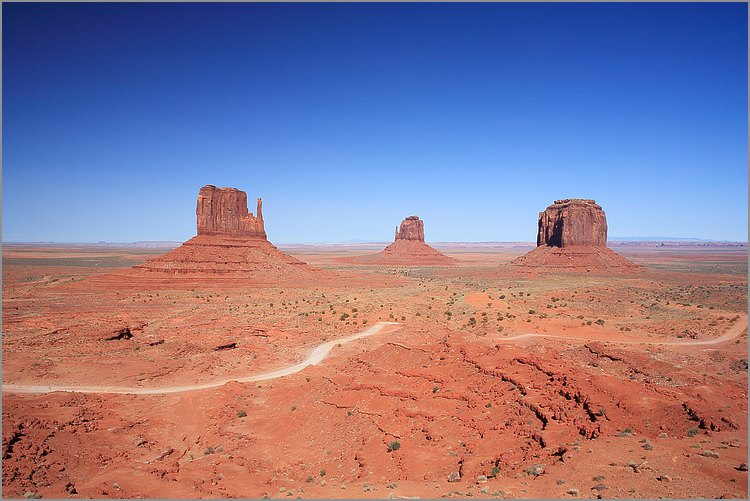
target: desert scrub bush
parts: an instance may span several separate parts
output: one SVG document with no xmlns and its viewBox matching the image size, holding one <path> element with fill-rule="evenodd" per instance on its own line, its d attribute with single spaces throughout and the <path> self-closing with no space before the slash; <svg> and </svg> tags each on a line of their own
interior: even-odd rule
<svg viewBox="0 0 750 501">
<path fill-rule="evenodd" d="M 320 477 L 325 477 L 326 473 L 325 469 L 321 469 L 319 473 Z"/>
<path fill-rule="evenodd" d="M 538 476 L 544 473 L 545 469 L 545 465 L 541 464 L 537 464 L 537 465 L 527 467 L 525 470 L 528 476 Z"/>
<path fill-rule="evenodd" d="M 434 386 L 432 390 L 433 393 L 437 393 L 438 392 L 440 388 L 438 386 Z"/>
<path fill-rule="evenodd" d="M 346 313 L 342 313 L 341 317 L 340 315 L 340 320 L 343 321 L 350 316 Z"/>
<path fill-rule="evenodd" d="M 400 442 L 396 441 L 394 441 L 388 444 L 388 452 L 392 452 L 400 449 L 401 445 Z"/>
<path fill-rule="evenodd" d="M 500 473 L 500 468 L 497 466 L 493 466 L 489 475 L 487 476 L 494 478 Z"/>
<path fill-rule="evenodd" d="M 530 314 L 535 314 L 536 312 L 536 311 L 532 309 L 527 312 Z"/>
<path fill-rule="evenodd" d="M 687 436 L 692 437 L 698 434 L 699 432 L 698 428 L 692 427 L 687 431 Z"/>
<path fill-rule="evenodd" d="M 593 323 L 597 323 L 595 324 L 602 326 L 600 325 L 604 325 L 605 321 L 601 319 L 598 319 Z"/>
<path fill-rule="evenodd" d="M 237 413 L 237 417 L 242 418 L 246 417 L 247 415 L 246 411 L 244 410 L 239 410 Z"/>
</svg>

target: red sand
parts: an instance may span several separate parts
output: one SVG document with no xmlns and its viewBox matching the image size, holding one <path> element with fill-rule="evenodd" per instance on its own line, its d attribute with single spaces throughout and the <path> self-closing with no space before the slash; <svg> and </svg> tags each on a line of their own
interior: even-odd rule
<svg viewBox="0 0 750 501">
<path fill-rule="evenodd" d="M 335 347 L 324 362 L 283 378 L 254 383 L 228 383 L 220 388 L 168 395 L 53 394 L 29 395 L 3 392 L 3 492 L 6 498 L 32 493 L 50 497 L 274 497 L 566 497 L 747 497 L 747 472 L 736 469 L 747 460 L 747 250 L 693 252 L 621 250 L 644 267 L 638 274 L 548 274 L 538 277 L 521 274 L 506 263 L 524 249 L 469 247 L 445 251 L 459 260 L 456 267 L 373 267 L 369 272 L 340 265 L 335 248 L 288 251 L 325 269 L 308 275 L 305 264 L 270 270 L 276 278 L 260 285 L 220 279 L 228 274 L 196 271 L 192 281 L 160 271 L 148 273 L 160 279 L 138 281 L 144 271 L 105 273 L 95 265 L 146 259 L 133 251 L 64 249 L 15 249 L 3 259 L 3 383 L 168 387 L 265 372 L 299 362 L 317 344 L 356 333 L 380 320 L 399 321 L 401 328 Z"/>
</svg>

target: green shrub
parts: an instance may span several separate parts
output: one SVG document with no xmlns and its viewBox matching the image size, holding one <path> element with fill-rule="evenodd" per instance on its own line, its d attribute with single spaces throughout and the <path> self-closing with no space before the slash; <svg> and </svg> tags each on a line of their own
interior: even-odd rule
<svg viewBox="0 0 750 501">
<path fill-rule="evenodd" d="M 400 449 L 401 444 L 398 441 L 394 441 L 388 444 L 388 452 L 392 452 Z"/>
</svg>

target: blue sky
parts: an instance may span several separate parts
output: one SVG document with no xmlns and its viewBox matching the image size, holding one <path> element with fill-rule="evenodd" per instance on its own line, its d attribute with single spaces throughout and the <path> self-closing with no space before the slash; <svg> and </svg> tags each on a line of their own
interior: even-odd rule
<svg viewBox="0 0 750 501">
<path fill-rule="evenodd" d="M 246 190 L 250 201 L 263 196 L 267 235 L 275 243 L 392 239 L 394 227 L 407 215 L 417 214 L 425 220 L 427 241 L 534 241 L 537 214 L 557 198 L 595 198 L 607 212 L 610 236 L 661 236 L 748 240 L 747 4 L 715 4 L 11 4 L 3 8 L 3 241 L 91 241 L 186 240 L 195 234 L 195 205 L 198 189 L 206 183 Z"/>
</svg>

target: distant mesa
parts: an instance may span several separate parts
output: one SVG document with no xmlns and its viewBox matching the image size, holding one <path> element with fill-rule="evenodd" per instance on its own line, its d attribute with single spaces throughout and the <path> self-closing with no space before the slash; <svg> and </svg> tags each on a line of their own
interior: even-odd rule
<svg viewBox="0 0 750 501">
<path fill-rule="evenodd" d="M 157 285 L 159 281 L 170 284 L 179 282 L 220 283 L 236 283 L 244 285 L 276 285 L 280 283 L 304 283 L 321 278 L 329 273 L 312 267 L 301 261 L 282 252 L 267 240 L 262 211 L 262 200 L 257 198 L 257 211 L 255 215 L 248 211 L 246 193 L 234 188 L 218 188 L 212 185 L 207 185 L 199 190 L 196 209 L 197 235 L 173 250 L 119 273 L 131 279 L 141 279 Z M 99 276 L 101 280 L 111 279 L 112 274 Z"/>
<path fill-rule="evenodd" d="M 377 254 L 356 257 L 347 259 L 347 262 L 363 264 L 390 265 L 451 265 L 456 263 L 455 259 L 447 256 L 425 243 L 424 228 L 424 221 L 414 215 L 404 219 L 398 228 L 396 227 L 394 242 Z"/>
<path fill-rule="evenodd" d="M 571 198 L 556 201 L 544 211 L 538 214 L 537 248 L 511 262 L 521 271 L 545 271 L 615 273 L 635 271 L 642 268 L 607 247 L 607 227 L 606 216 L 603 210 L 594 200 Z"/>
</svg>

